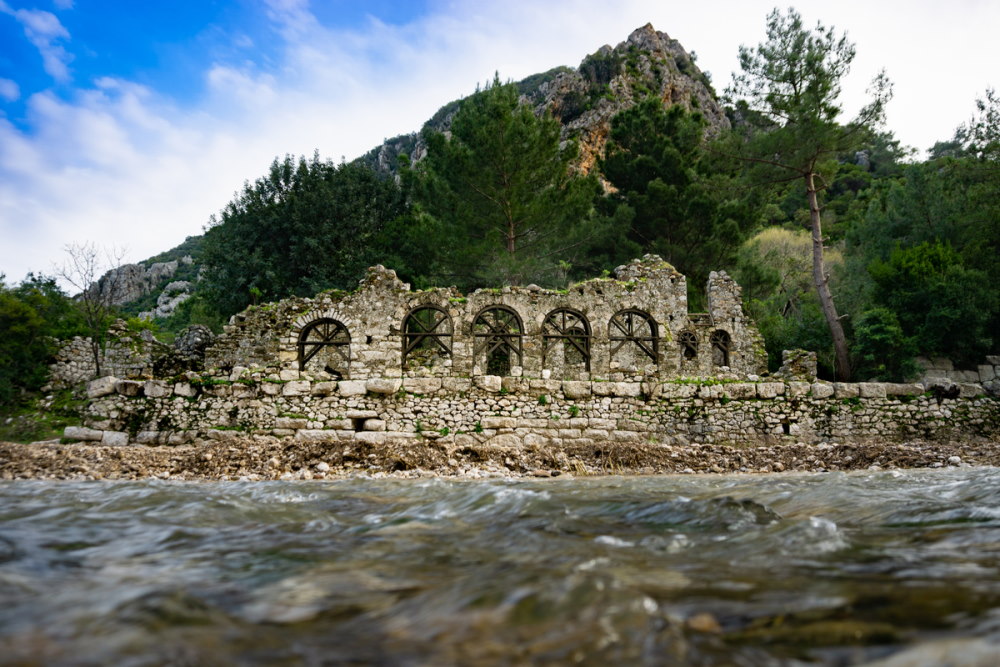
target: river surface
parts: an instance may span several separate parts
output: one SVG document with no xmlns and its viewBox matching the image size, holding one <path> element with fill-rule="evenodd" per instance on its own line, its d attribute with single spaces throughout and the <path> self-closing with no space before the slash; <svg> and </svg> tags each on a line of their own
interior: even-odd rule
<svg viewBox="0 0 1000 667">
<path fill-rule="evenodd" d="M 183 483 L 163 482 L 0 482 L 0 664 L 51 665 L 566 665 L 796 665 L 801 664 L 1000 665 L 1000 468 L 802 475 L 619 477 L 545 480 L 350 479 L 324 482 Z"/>
</svg>

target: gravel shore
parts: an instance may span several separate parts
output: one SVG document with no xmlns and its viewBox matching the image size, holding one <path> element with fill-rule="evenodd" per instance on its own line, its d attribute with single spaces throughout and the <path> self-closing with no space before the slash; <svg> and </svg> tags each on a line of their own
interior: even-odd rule
<svg viewBox="0 0 1000 667">
<path fill-rule="evenodd" d="M 326 479 L 362 475 L 376 477 L 542 477 L 632 474 L 814 472 L 846 470 L 1000 465 L 1000 441 L 882 443 L 878 442 L 711 445 L 610 444 L 597 442 L 569 447 L 552 446 L 516 449 L 484 446 L 458 448 L 432 439 L 419 445 L 373 445 L 368 443 L 306 442 L 263 436 L 247 436 L 229 441 L 202 441 L 190 446 L 165 447 L 129 446 L 123 447 L 45 442 L 28 444 L 0 443 L 0 480 L 30 479 L 107 480 L 124 479 L 229 480 Z"/>
</svg>

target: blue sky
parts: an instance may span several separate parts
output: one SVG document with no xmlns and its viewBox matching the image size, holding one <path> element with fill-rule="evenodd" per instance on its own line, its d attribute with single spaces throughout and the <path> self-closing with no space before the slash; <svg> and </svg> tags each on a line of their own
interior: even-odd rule
<svg viewBox="0 0 1000 667">
<path fill-rule="evenodd" d="M 129 261 L 138 261 L 202 232 L 209 216 L 219 211 L 245 181 L 262 175 L 273 158 L 288 153 L 352 159 L 389 137 L 415 130 L 444 103 L 467 94 L 496 71 L 514 80 L 559 65 L 574 65 L 602 45 L 622 42 L 633 29 L 649 22 L 698 54 L 698 63 L 722 90 L 737 66 L 737 46 L 760 42 L 772 0 L 720 0 L 703 6 L 686 0 L 505 0 L 426 0 L 410 2 L 387 0 L 214 0 L 131 3 L 102 0 L 0 0 L 0 273 L 17 282 L 30 270 L 48 273 L 63 260 L 65 244 L 89 242 L 123 248 Z M 818 20 L 848 32 L 859 53 L 844 88 L 847 113 L 859 107 L 868 80 L 885 66 L 897 92 L 889 108 L 888 125 L 904 143 L 924 150 L 968 119 L 986 88 L 999 86 L 1000 58 L 993 47 L 1000 24 L 1000 4 L 989 0 L 911 1 L 811 0 L 795 3 L 809 25 Z"/>
</svg>

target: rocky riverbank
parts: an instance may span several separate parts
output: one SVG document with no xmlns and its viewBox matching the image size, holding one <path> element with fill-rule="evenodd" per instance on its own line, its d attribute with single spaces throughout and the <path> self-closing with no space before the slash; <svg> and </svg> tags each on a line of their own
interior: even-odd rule
<svg viewBox="0 0 1000 667">
<path fill-rule="evenodd" d="M 264 436 L 246 436 L 225 441 L 206 440 L 187 446 L 167 447 L 129 446 L 123 447 L 47 442 L 27 444 L 0 443 L 0 479 L 52 479 L 101 480 L 157 478 L 183 480 L 224 480 L 325 479 L 359 475 L 412 477 L 431 476 L 464 477 L 553 477 L 567 475 L 714 473 L 818 472 L 875 469 L 1000 465 L 1000 442 L 979 439 L 960 442 L 922 442 L 780 443 L 764 445 L 717 445 L 603 444 L 510 448 L 483 445 L 460 447 L 433 440 L 416 445 L 300 441 Z"/>
</svg>

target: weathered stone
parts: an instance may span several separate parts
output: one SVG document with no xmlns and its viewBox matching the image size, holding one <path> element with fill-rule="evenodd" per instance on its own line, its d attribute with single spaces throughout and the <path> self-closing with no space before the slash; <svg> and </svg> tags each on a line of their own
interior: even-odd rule
<svg viewBox="0 0 1000 667">
<path fill-rule="evenodd" d="M 366 419 L 379 418 L 379 412 L 372 410 L 356 410 L 347 410 L 343 415 L 348 419 Z"/>
<path fill-rule="evenodd" d="M 756 398 L 757 394 L 757 386 L 753 383 L 734 383 L 722 385 L 722 392 L 724 396 L 733 399 L 749 399 Z"/>
<path fill-rule="evenodd" d="M 319 442 L 334 441 L 338 440 L 338 431 L 314 429 L 303 429 L 297 431 L 294 436 L 296 440 Z"/>
<path fill-rule="evenodd" d="M 387 442 L 387 432 L 367 431 L 354 433 L 354 439 L 359 441 L 377 445 L 381 445 Z"/>
<path fill-rule="evenodd" d="M 984 395 L 985 391 L 982 385 L 977 383 L 959 383 L 959 387 L 960 391 L 959 396 L 963 398 L 972 398 Z"/>
<path fill-rule="evenodd" d="M 784 383 L 776 382 L 761 382 L 756 385 L 757 398 L 770 399 L 784 394 L 785 388 Z"/>
<path fill-rule="evenodd" d="M 107 446 L 125 446 L 129 444 L 129 434 L 126 432 L 105 430 L 101 439 L 101 444 Z"/>
<path fill-rule="evenodd" d="M 811 389 L 810 383 L 804 382 L 792 381 L 787 384 L 786 395 L 795 398 L 799 398 L 807 396 Z"/>
<path fill-rule="evenodd" d="M 481 421 L 482 427 L 485 429 L 514 429 L 517 425 L 517 418 L 510 417 L 484 416 Z"/>
<path fill-rule="evenodd" d="M 179 382 L 174 385 L 173 393 L 178 396 L 191 398 L 197 396 L 198 392 L 198 388 L 187 382 Z"/>
<path fill-rule="evenodd" d="M 171 395 L 172 389 L 167 382 L 160 380 L 148 380 L 144 383 L 143 390 L 143 394 L 150 398 L 163 398 Z"/>
<path fill-rule="evenodd" d="M 120 380 L 115 385 L 115 391 L 120 395 L 128 397 L 136 397 L 142 395 L 143 386 L 143 382 L 131 380 Z"/>
<path fill-rule="evenodd" d="M 265 381 L 260 386 L 261 392 L 268 396 L 276 396 L 281 394 L 283 383 Z"/>
<path fill-rule="evenodd" d="M 467 392 L 471 389 L 472 381 L 470 378 L 456 377 L 444 377 L 442 380 L 442 390 L 449 393 L 460 393 Z"/>
<path fill-rule="evenodd" d="M 285 382 L 296 381 L 300 379 L 300 371 L 292 369 L 282 369 L 279 374 L 279 379 Z"/>
<path fill-rule="evenodd" d="M 859 395 L 862 398 L 885 398 L 887 395 L 887 389 L 884 383 L 858 383 Z"/>
<path fill-rule="evenodd" d="M 914 383 L 885 383 L 886 396 L 919 396 L 925 392 L 923 385 Z"/>
<path fill-rule="evenodd" d="M 333 381 L 325 381 L 313 383 L 311 391 L 312 395 L 317 396 L 329 396 L 335 394 L 337 390 L 337 382 Z"/>
<path fill-rule="evenodd" d="M 404 378 L 402 382 L 403 388 L 407 392 L 420 395 L 426 395 L 435 393 L 440 390 L 442 386 L 442 382 L 441 378 L 431 377 L 426 378 Z"/>
<path fill-rule="evenodd" d="M 612 385 L 611 387 L 612 395 L 620 397 L 637 397 L 641 395 L 641 384 L 637 382 L 618 382 L 614 383 L 607 383 Z"/>
<path fill-rule="evenodd" d="M 311 382 L 304 380 L 287 381 L 282 387 L 282 396 L 291 397 L 311 394 Z"/>
<path fill-rule="evenodd" d="M 283 417 L 276 417 L 274 427 L 278 429 L 304 429 L 308 428 L 308 419 L 303 418 Z"/>
<path fill-rule="evenodd" d="M 838 382 L 834 384 L 834 397 L 840 399 L 858 397 L 860 392 L 859 387 L 857 383 L 848 383 Z"/>
<path fill-rule="evenodd" d="M 586 398 L 591 396 L 591 383 L 583 381 L 562 381 L 562 390 L 565 397 L 572 400 Z"/>
<path fill-rule="evenodd" d="M 474 377 L 473 380 L 475 386 L 488 392 L 497 393 L 502 389 L 502 377 L 491 375 L 480 375 Z"/>
<path fill-rule="evenodd" d="M 119 380 L 113 376 L 106 376 L 95 379 L 88 383 L 87 388 L 87 396 L 92 399 L 102 397 L 116 392 L 116 386 Z"/>
<path fill-rule="evenodd" d="M 78 426 L 67 426 L 64 430 L 63 437 L 70 440 L 83 441 L 97 441 L 102 440 L 104 431 Z"/>
<path fill-rule="evenodd" d="M 235 382 L 243 377 L 243 375 L 247 372 L 247 368 L 240 366 L 235 366 L 230 373 L 228 378 L 230 382 Z"/>
<path fill-rule="evenodd" d="M 387 430 L 387 425 L 385 421 L 380 419 L 366 419 L 363 424 L 363 431 L 369 431 L 378 432 Z"/>
<path fill-rule="evenodd" d="M 522 439 L 517 435 L 513 434 L 499 434 L 488 439 L 485 444 L 487 447 L 505 450 L 519 450 L 523 444 Z"/>
<path fill-rule="evenodd" d="M 979 382 L 986 382 L 995 379 L 997 375 L 994 365 L 979 365 L 978 368 Z"/>
<path fill-rule="evenodd" d="M 338 381 L 338 394 L 345 397 L 362 396 L 367 393 L 366 381 Z"/>
<path fill-rule="evenodd" d="M 402 386 L 402 378 L 373 378 L 366 381 L 366 391 L 374 394 L 389 395 L 394 394 L 400 390 Z"/>
<path fill-rule="evenodd" d="M 826 382 L 818 382 L 811 385 L 811 391 L 813 398 L 822 399 L 831 397 L 834 395 L 835 391 L 834 385 Z"/>
</svg>

